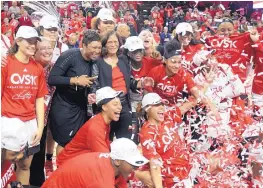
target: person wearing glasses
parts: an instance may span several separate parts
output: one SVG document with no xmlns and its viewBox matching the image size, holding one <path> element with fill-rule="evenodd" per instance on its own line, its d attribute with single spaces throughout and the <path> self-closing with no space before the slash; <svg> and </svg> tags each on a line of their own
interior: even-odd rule
<svg viewBox="0 0 263 188">
<path fill-rule="evenodd" d="M 56 61 L 61 54 L 69 49 L 67 45 L 59 41 L 59 29 L 60 29 L 58 21 L 56 17 L 49 15 L 44 15 L 40 20 L 38 29 L 41 36 L 45 38 L 50 42 L 52 50 L 52 57 L 50 63 L 45 68 L 46 81 L 51 70 Z M 53 165 L 52 161 L 53 153 L 55 145 L 55 141 L 53 139 L 51 132 L 49 128 L 49 124 L 53 122 L 48 121 L 48 116 L 51 105 L 51 100 L 55 91 L 55 87 L 49 86 L 48 85 L 49 90 L 49 94 L 45 97 L 45 102 L 47 105 L 47 109 L 45 113 L 45 125 L 47 125 L 46 149 L 42 149 L 47 151 L 46 152 L 46 161 L 45 165 L 46 175 L 49 176 L 53 171 Z M 37 160 L 36 164 L 40 164 L 42 162 L 38 162 L 42 159 L 38 159 L 39 154 L 38 154 L 34 157 L 33 162 L 35 165 L 34 161 Z M 39 180 L 35 182 L 41 182 L 44 180 Z"/>
<path fill-rule="evenodd" d="M 24 159 L 16 162 L 17 170 L 16 169 L 17 180 L 21 182 L 24 185 L 29 185 L 30 166 L 34 153 L 38 152 L 38 147 L 42 134 L 44 126 L 44 96 L 48 93 L 44 75 L 43 67 L 35 61 L 32 57 L 35 54 L 37 41 L 40 39 L 36 30 L 29 26 L 21 26 L 16 35 L 14 44 L 11 48 L 7 57 L 7 65 L 1 69 L 1 97 L 2 101 L 1 122 L 2 127 L 18 124 L 22 127 L 26 127 L 28 136 L 29 152 L 31 155 Z"/>
</svg>

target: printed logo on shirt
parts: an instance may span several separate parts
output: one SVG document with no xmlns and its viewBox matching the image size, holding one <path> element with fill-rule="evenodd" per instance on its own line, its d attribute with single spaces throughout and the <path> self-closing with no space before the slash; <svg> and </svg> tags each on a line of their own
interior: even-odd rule
<svg viewBox="0 0 263 188">
<path fill-rule="evenodd" d="M 13 175 L 14 171 L 14 165 L 13 163 L 2 177 L 1 180 L 1 187 L 5 187 L 7 183 L 14 174 Z"/>
<path fill-rule="evenodd" d="M 23 72 L 27 72 L 27 71 L 26 67 L 23 71 Z"/>
<path fill-rule="evenodd" d="M 177 87 L 178 86 L 172 86 L 166 85 L 162 83 L 158 83 L 160 84 L 157 84 L 157 87 L 166 93 L 172 93 L 170 94 L 175 93 L 176 93 L 177 89 L 176 91 Z"/>
<path fill-rule="evenodd" d="M 99 158 L 109 158 L 110 156 L 110 154 L 108 153 L 101 153 L 99 156 Z"/>
<path fill-rule="evenodd" d="M 18 73 L 14 73 L 13 75 L 12 73 L 10 80 L 11 78 L 11 83 L 16 85 L 20 84 L 31 85 L 38 85 L 36 84 L 37 76 L 29 75 L 24 75 L 20 76 Z"/>
<path fill-rule="evenodd" d="M 228 48 L 237 48 L 236 43 L 238 41 L 233 41 L 227 38 L 226 38 L 222 40 L 221 41 L 217 39 L 213 39 L 211 42 L 211 46 L 213 47 L 217 47 L 221 48 L 219 47 Z"/>
<path fill-rule="evenodd" d="M 34 95 L 29 92 L 31 91 L 29 91 L 23 90 L 25 91 L 20 92 L 22 93 L 16 94 L 13 96 L 12 95 L 12 99 L 29 99 Z"/>
</svg>

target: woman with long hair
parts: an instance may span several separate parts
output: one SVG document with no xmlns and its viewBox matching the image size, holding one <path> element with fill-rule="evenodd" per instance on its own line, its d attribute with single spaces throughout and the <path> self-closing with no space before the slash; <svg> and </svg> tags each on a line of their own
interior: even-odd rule
<svg viewBox="0 0 263 188">
<path fill-rule="evenodd" d="M 16 163 L 17 167 L 16 173 L 18 181 L 25 185 L 29 185 L 30 167 L 33 156 L 39 149 L 39 144 L 42 134 L 44 126 L 44 97 L 47 93 L 47 88 L 44 76 L 44 72 L 42 66 L 35 61 L 32 57 L 35 54 L 37 41 L 40 40 L 37 32 L 34 28 L 27 26 L 21 26 L 17 32 L 14 45 L 10 50 L 7 59 L 7 65 L 1 69 L 2 87 L 1 95 L 2 103 L 2 126 L 10 126 L 13 124 L 19 124 L 20 126 L 27 127 L 28 131 L 28 136 L 29 152 L 27 158 L 21 160 Z"/>
</svg>

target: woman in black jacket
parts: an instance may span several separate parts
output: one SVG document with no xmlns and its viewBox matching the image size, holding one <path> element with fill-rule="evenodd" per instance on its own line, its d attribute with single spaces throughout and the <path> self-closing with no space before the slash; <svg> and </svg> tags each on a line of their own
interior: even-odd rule
<svg viewBox="0 0 263 188">
<path fill-rule="evenodd" d="M 130 97 L 129 93 L 131 89 L 135 93 L 138 88 L 142 88 L 142 82 L 134 80 L 131 76 L 131 71 L 129 63 L 127 57 L 123 55 L 118 55 L 120 44 L 119 36 L 113 31 L 106 34 L 102 41 L 102 58 L 97 60 L 97 66 L 94 65 L 93 76 L 98 76 L 98 78 L 95 82 L 95 86 L 92 93 L 94 93 L 96 89 L 108 86 L 112 87 L 114 90 L 123 91 L 123 95 L 120 97 L 121 101 L 123 107 L 121 112 L 119 121 L 111 123 L 111 139 L 114 135 L 118 138 L 125 137 L 133 140 L 137 143 L 137 133 L 138 131 L 135 125 L 137 123 L 132 123 L 132 118 Z"/>
</svg>

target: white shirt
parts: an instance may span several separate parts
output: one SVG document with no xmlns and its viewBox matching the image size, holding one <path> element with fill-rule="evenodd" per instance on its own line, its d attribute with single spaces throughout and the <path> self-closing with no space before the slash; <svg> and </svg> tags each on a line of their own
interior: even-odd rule
<svg viewBox="0 0 263 188">
<path fill-rule="evenodd" d="M 51 62 L 54 63 L 55 63 L 58 58 L 61 54 L 62 53 L 69 49 L 67 45 L 63 43 L 62 44 L 61 48 L 61 52 L 60 54 L 60 49 L 57 47 L 54 48 L 53 52 L 53 56 Z"/>
</svg>

